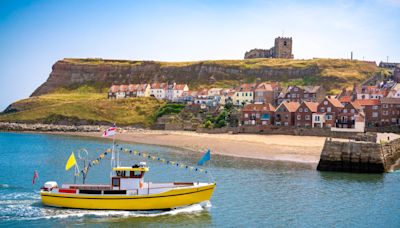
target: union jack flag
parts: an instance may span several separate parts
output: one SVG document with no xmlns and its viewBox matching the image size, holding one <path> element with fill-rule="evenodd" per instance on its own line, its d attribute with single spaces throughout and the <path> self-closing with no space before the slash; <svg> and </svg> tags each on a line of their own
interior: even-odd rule
<svg viewBox="0 0 400 228">
<path fill-rule="evenodd" d="M 102 136 L 105 137 L 112 136 L 116 134 L 117 129 L 115 125 L 115 123 L 113 126 L 104 131 Z"/>
</svg>

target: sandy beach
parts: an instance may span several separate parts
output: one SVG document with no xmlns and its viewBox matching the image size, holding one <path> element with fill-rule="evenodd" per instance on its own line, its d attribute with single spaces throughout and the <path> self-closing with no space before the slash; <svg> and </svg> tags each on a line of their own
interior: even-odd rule
<svg viewBox="0 0 400 228">
<path fill-rule="evenodd" d="M 299 136 L 277 135 L 263 135 L 241 134 L 204 134 L 192 132 L 180 131 L 137 130 L 137 131 L 124 132 L 117 134 L 116 139 L 127 142 L 165 146 L 171 146 L 198 152 L 203 152 L 209 148 L 215 154 L 268 160 L 298 162 L 304 163 L 317 164 L 325 141 L 325 137 Z M 101 138 L 101 133 L 97 132 L 60 132 L 54 133 L 50 133 Z"/>
</svg>

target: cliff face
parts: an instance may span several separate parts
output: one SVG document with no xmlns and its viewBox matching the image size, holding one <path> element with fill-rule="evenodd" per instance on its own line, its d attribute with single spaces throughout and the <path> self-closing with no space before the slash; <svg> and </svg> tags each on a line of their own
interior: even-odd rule
<svg viewBox="0 0 400 228">
<path fill-rule="evenodd" d="M 338 59 L 315 59 L 305 60 L 271 59 L 226 60 L 187 62 L 166 62 L 144 61 L 113 60 L 93 59 L 64 59 L 57 62 L 53 65 L 52 71 L 47 81 L 35 90 L 32 96 L 38 96 L 55 90 L 60 87 L 69 88 L 78 87 L 82 85 L 90 85 L 99 88 L 108 88 L 111 84 L 165 82 L 188 83 L 190 87 L 208 85 L 220 82 L 219 86 L 228 81 L 236 83 L 245 82 L 253 82 L 257 80 L 266 81 L 289 81 L 295 79 L 313 78 L 312 83 L 322 85 L 328 90 L 351 86 L 355 83 L 360 83 L 376 73 L 378 69 L 374 63 L 361 61 Z"/>
<path fill-rule="evenodd" d="M 273 80 L 280 81 L 284 76 L 285 79 L 298 78 L 319 74 L 320 70 L 316 65 L 293 67 L 266 66 L 252 67 L 238 65 L 236 61 L 219 63 L 212 61 L 186 63 L 182 64 L 178 63 L 167 63 L 148 61 L 135 61 L 91 60 L 64 59 L 57 62 L 53 65 L 51 74 L 45 83 L 35 90 L 32 96 L 38 96 L 52 91 L 61 87 L 73 87 L 78 85 L 87 84 L 96 85 L 104 87 L 108 87 L 113 83 L 146 83 L 158 81 L 159 82 L 172 82 L 194 84 L 211 84 L 217 81 L 224 80 L 242 80 L 259 78 L 262 80 Z"/>
</svg>

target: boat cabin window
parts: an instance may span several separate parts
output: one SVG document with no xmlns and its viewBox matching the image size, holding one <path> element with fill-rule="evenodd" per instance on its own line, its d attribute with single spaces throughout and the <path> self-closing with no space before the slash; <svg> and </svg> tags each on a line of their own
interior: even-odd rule
<svg viewBox="0 0 400 228">
<path fill-rule="evenodd" d="M 116 171 L 116 176 L 121 177 L 125 177 L 126 175 L 126 171 Z"/>
<path fill-rule="evenodd" d="M 115 187 L 119 187 L 120 185 L 120 178 L 112 178 L 112 186 Z"/>
<path fill-rule="evenodd" d="M 130 177 L 133 178 L 142 178 L 143 174 L 143 172 L 137 171 L 130 171 Z"/>
</svg>

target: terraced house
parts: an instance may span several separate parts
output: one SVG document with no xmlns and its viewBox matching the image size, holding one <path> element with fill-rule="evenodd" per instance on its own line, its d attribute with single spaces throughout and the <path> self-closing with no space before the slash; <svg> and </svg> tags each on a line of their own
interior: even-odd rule
<svg viewBox="0 0 400 228">
<path fill-rule="evenodd" d="M 362 100 L 355 100 L 355 102 L 359 105 L 365 116 L 365 123 L 367 127 L 377 127 L 381 125 L 381 101 L 378 99 L 364 99 Z"/>
<path fill-rule="evenodd" d="M 313 114 L 317 112 L 317 108 L 319 104 L 317 102 L 313 102 L 303 101 L 297 109 L 295 113 L 296 118 L 295 119 L 295 126 L 300 127 L 312 127 L 312 118 Z"/>
<path fill-rule="evenodd" d="M 254 92 L 256 88 L 256 84 L 254 83 L 250 83 L 252 84 L 243 84 L 236 88 L 232 98 L 233 104 L 238 106 L 242 106 L 249 103 L 253 103 L 254 101 Z"/>
<path fill-rule="evenodd" d="M 166 99 L 167 90 L 168 88 L 168 84 L 166 83 L 152 83 L 150 87 L 150 96 L 152 96 L 156 98 L 161 100 L 162 99 Z"/>
<path fill-rule="evenodd" d="M 304 101 L 315 102 L 320 102 L 324 99 L 326 92 L 321 86 L 290 86 L 284 89 L 283 89 L 279 95 L 277 100 L 277 104 L 279 104 L 283 102 L 284 101 L 299 102 L 299 103 Z"/>
<path fill-rule="evenodd" d="M 295 126 L 295 113 L 298 108 L 301 104 L 298 102 L 294 102 L 284 101 L 277 107 L 275 112 L 274 115 L 274 122 L 275 126 Z"/>
<path fill-rule="evenodd" d="M 318 105 L 317 110 L 313 115 L 312 120 L 312 127 L 329 128 L 335 125 L 337 115 L 344 107 L 342 104 L 336 97 L 332 96 L 326 96 L 324 100 Z"/>
<path fill-rule="evenodd" d="M 241 116 L 241 123 L 242 125 L 251 126 L 257 125 L 262 126 L 269 126 L 273 125 L 273 119 L 275 108 L 273 105 L 269 104 L 248 104 L 243 107 L 243 108 Z"/>
</svg>

